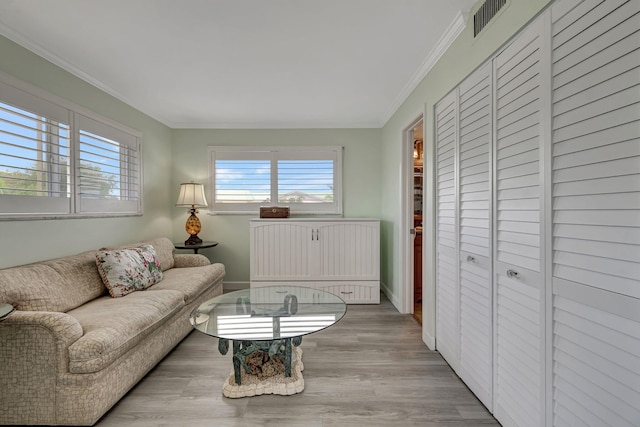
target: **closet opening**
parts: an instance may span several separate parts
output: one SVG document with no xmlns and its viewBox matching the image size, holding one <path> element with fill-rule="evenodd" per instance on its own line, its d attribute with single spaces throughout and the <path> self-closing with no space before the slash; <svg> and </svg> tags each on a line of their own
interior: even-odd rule
<svg viewBox="0 0 640 427">
<path fill-rule="evenodd" d="M 409 223 L 411 228 L 410 230 L 412 245 L 412 259 L 411 266 L 412 272 L 408 277 L 412 278 L 413 316 L 422 326 L 423 288 L 423 252 L 422 248 L 423 228 L 423 210 L 424 164 L 424 141 L 423 137 L 424 133 L 423 121 L 422 118 L 410 129 L 407 143 L 411 144 L 409 152 L 412 158 L 406 163 L 411 166 L 410 174 L 411 178 L 410 195 L 408 198 L 410 205 L 407 210 L 411 216 Z"/>
</svg>

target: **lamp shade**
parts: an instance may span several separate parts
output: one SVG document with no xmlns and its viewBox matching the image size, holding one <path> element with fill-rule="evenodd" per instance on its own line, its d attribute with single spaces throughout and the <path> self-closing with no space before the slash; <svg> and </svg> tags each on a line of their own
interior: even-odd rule
<svg viewBox="0 0 640 427">
<path fill-rule="evenodd" d="M 178 201 L 176 202 L 176 206 L 197 207 L 204 207 L 208 206 L 205 196 L 204 189 L 204 185 L 197 183 L 192 182 L 188 183 L 182 183 L 180 187 L 180 191 Z"/>
</svg>

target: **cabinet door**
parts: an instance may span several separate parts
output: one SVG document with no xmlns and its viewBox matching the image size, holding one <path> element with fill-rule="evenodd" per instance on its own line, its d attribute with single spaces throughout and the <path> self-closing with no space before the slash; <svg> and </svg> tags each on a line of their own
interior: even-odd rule
<svg viewBox="0 0 640 427">
<path fill-rule="evenodd" d="M 317 263 L 319 267 L 319 280 L 379 280 L 380 274 L 379 247 L 379 222 L 366 222 L 346 221 L 344 222 L 322 222 L 316 223 L 313 237 L 313 243 L 319 246 Z"/>
<path fill-rule="evenodd" d="M 541 146 L 545 132 L 545 107 L 543 100 L 548 89 L 545 85 L 548 64 L 542 64 L 549 49 L 542 35 L 547 21 L 545 13 L 518 36 L 495 60 L 496 143 L 495 218 L 496 237 L 494 251 L 496 324 L 494 402 L 494 415 L 503 425 L 525 427 L 543 425 L 545 418 L 543 290 L 544 292 L 544 273 L 542 269 L 541 182 L 542 153 Z"/>
<path fill-rule="evenodd" d="M 250 265 L 251 270 L 250 274 L 251 280 L 268 280 L 272 281 L 285 280 L 309 280 L 316 277 L 318 273 L 317 262 L 318 257 L 317 248 L 313 234 L 315 229 L 311 223 L 282 222 L 252 222 L 250 235 L 251 243 Z"/>
<path fill-rule="evenodd" d="M 553 219 L 553 343 L 553 419 L 556 426 L 607 426 L 628 427 L 640 425 L 640 38 L 640 1 L 564 1 L 553 5 Z"/>
<path fill-rule="evenodd" d="M 436 238 L 436 284 L 437 288 L 436 313 L 436 348 L 454 369 L 458 371 L 459 327 L 458 250 L 456 173 L 457 131 L 458 126 L 457 107 L 457 89 L 441 100 L 436 106 L 435 112 L 436 138 Z"/>
<path fill-rule="evenodd" d="M 460 376 L 481 401 L 491 410 L 492 406 L 493 362 L 493 324 L 490 242 L 491 177 L 492 117 L 492 81 L 491 64 L 489 63 L 471 75 L 460 84 L 459 91 L 460 128 L 459 135 L 459 203 L 460 323 Z"/>
</svg>

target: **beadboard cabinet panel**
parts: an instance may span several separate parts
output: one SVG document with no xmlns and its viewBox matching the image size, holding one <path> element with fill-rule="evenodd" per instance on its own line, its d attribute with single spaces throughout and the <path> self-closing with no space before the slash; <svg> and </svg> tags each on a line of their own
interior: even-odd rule
<svg viewBox="0 0 640 427">
<path fill-rule="evenodd" d="M 324 280 L 375 280 L 379 279 L 379 250 L 372 249 L 379 247 L 379 229 L 370 223 L 343 222 L 335 223 L 321 223 L 316 225 L 317 232 L 316 240 L 319 244 L 320 267 L 319 274 Z M 365 251 L 364 248 L 373 248 Z"/>
<path fill-rule="evenodd" d="M 322 291 L 331 293 L 340 297 L 348 304 L 378 304 L 380 301 L 380 293 L 379 282 L 375 281 L 322 281 L 318 282 L 312 281 L 256 281 L 251 283 L 251 289 L 256 291 L 261 288 L 269 286 L 298 286 L 306 289 L 304 295 L 311 300 L 322 301 L 323 295 L 317 291 Z M 282 302 L 279 300 L 270 302 Z"/>
<path fill-rule="evenodd" d="M 250 272 L 251 280 L 265 280 L 273 277 L 279 280 L 309 278 L 316 277 L 318 273 L 317 259 L 319 255 L 317 247 L 309 244 L 314 228 L 310 223 L 273 222 L 267 225 L 251 227 L 251 255 Z"/>
<path fill-rule="evenodd" d="M 364 304 L 373 303 L 378 304 L 380 301 L 380 290 L 379 281 L 324 281 L 320 282 L 314 282 L 314 288 L 326 291 L 340 297 L 348 304 Z"/>
</svg>

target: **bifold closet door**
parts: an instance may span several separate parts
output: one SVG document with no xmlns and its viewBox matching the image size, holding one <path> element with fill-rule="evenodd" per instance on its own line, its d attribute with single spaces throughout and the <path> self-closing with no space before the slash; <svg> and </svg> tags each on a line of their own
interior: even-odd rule
<svg viewBox="0 0 640 427">
<path fill-rule="evenodd" d="M 456 166 L 457 158 L 457 137 L 458 127 L 456 90 L 445 97 L 435 107 L 436 155 L 436 282 L 436 348 L 456 372 L 458 370 L 459 332 L 458 244 L 457 207 L 457 170 Z"/>
<path fill-rule="evenodd" d="M 552 5 L 553 31 L 553 258 L 553 425 L 558 426 L 640 426 L 640 0 L 570 1 L 564 0 Z"/>
<path fill-rule="evenodd" d="M 549 63 L 543 63 L 548 51 L 544 30 L 548 30 L 544 14 L 527 28 L 494 59 L 496 118 L 495 167 L 495 236 L 494 259 L 495 314 L 494 415 L 504 426 L 537 427 L 544 425 L 544 314 L 543 307 L 544 275 L 542 259 L 541 184 L 542 153 L 541 146 L 544 140 L 547 109 L 543 99 L 549 88 L 544 86 Z"/>
<path fill-rule="evenodd" d="M 492 108 L 492 70 L 490 62 L 468 77 L 459 85 L 459 225 L 460 341 L 460 364 L 459 375 L 487 408 L 492 409 L 493 357 L 493 336 L 491 262 L 491 236 L 490 232 L 491 186 Z"/>
</svg>

